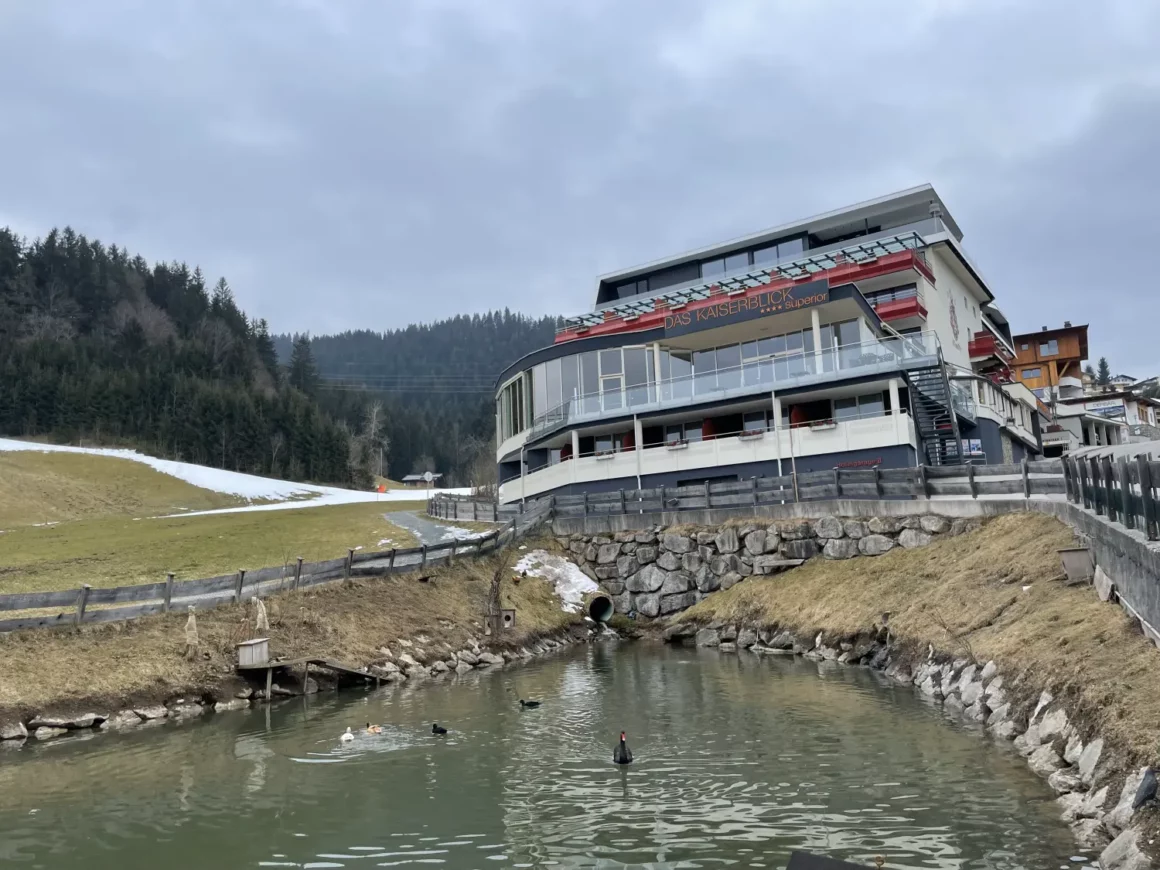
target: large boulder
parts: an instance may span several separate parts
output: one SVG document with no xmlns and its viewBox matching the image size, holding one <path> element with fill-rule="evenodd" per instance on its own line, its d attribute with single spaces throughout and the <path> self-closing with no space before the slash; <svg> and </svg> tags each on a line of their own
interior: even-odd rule
<svg viewBox="0 0 1160 870">
<path fill-rule="evenodd" d="M 867 523 L 867 529 L 871 534 L 888 535 L 897 534 L 902 528 L 902 521 L 893 517 L 873 517 Z"/>
<path fill-rule="evenodd" d="M 0 741 L 5 740 L 22 739 L 28 737 L 28 731 L 24 724 L 19 720 L 14 720 L 9 722 L 0 723 Z"/>
<path fill-rule="evenodd" d="M 982 521 L 977 518 L 959 518 L 952 521 L 949 533 L 952 537 L 977 531 L 982 527 Z"/>
<path fill-rule="evenodd" d="M 869 556 L 878 556 L 884 554 L 894 548 L 895 542 L 890 538 L 884 535 L 878 534 L 869 534 L 857 541 L 858 550 L 862 555 Z"/>
<path fill-rule="evenodd" d="M 1042 776 L 1047 777 L 1064 765 L 1064 761 L 1050 744 L 1039 746 L 1029 757 L 1028 763 L 1032 770 Z"/>
<path fill-rule="evenodd" d="M 709 628 L 705 628 L 698 631 L 695 636 L 695 644 L 699 647 L 714 647 L 719 645 L 720 641 L 720 634 L 718 630 Z"/>
<path fill-rule="evenodd" d="M 504 660 L 501 655 L 488 651 L 484 651 L 479 654 L 479 667 L 488 666 L 495 667 L 504 665 Z"/>
<path fill-rule="evenodd" d="M 695 591 L 675 594 L 663 595 L 660 600 L 660 614 L 665 615 L 682 611 L 692 606 L 697 603 L 698 597 Z"/>
<path fill-rule="evenodd" d="M 637 572 L 640 568 L 640 564 L 636 555 L 624 555 L 617 558 L 616 565 L 617 574 L 621 577 L 627 577 Z"/>
<path fill-rule="evenodd" d="M 781 543 L 781 536 L 778 534 L 767 529 L 766 531 L 764 552 L 768 554 L 776 554 L 779 550 Z"/>
<path fill-rule="evenodd" d="M 631 611 L 633 594 L 629 590 L 619 594 L 613 595 L 611 599 L 615 613 L 627 614 Z"/>
<path fill-rule="evenodd" d="M 664 534 L 662 541 L 662 548 L 668 551 L 679 554 L 690 552 L 695 546 L 693 541 L 687 536 L 676 533 L 670 532 Z"/>
<path fill-rule="evenodd" d="M 845 538 L 832 538 L 827 541 L 823 550 L 823 554 L 825 558 L 835 560 L 843 560 L 853 558 L 859 555 L 859 541 Z"/>
<path fill-rule="evenodd" d="M 930 534 L 920 531 L 912 529 L 904 529 L 900 534 L 898 538 L 898 542 L 903 548 L 910 549 L 918 548 L 926 546 L 930 544 L 931 538 Z"/>
<path fill-rule="evenodd" d="M 736 553 L 740 548 L 740 544 L 737 529 L 732 526 L 724 526 L 718 533 L 715 538 L 715 543 L 718 551 L 723 554 L 727 554 Z"/>
<path fill-rule="evenodd" d="M 665 595 L 669 595 L 688 592 L 694 585 L 694 578 L 687 572 L 678 570 L 670 573 L 659 590 L 660 594 Z"/>
<path fill-rule="evenodd" d="M 588 562 L 596 562 L 599 554 L 599 549 L 595 543 L 588 543 L 584 550 L 583 559 Z"/>
<path fill-rule="evenodd" d="M 165 718 L 169 716 L 169 711 L 164 705 L 153 705 L 134 709 L 135 713 L 144 720 L 153 720 Z"/>
<path fill-rule="evenodd" d="M 748 533 L 745 537 L 744 544 L 744 548 L 747 553 L 755 557 L 764 554 L 767 535 L 765 529 L 757 529 Z"/>
<path fill-rule="evenodd" d="M 950 530 L 951 524 L 947 518 L 935 515 L 926 515 L 921 517 L 920 524 L 922 530 L 930 534 L 943 534 Z"/>
<path fill-rule="evenodd" d="M 38 740 L 46 740 L 61 736 L 68 733 L 68 729 L 61 727 L 57 727 L 39 726 L 33 732 L 33 736 Z"/>
<path fill-rule="evenodd" d="M 709 563 L 710 570 L 716 575 L 721 576 L 735 571 L 739 561 L 735 554 L 726 554 L 712 557 Z"/>
<path fill-rule="evenodd" d="M 1064 733 L 1068 726 L 1068 718 L 1065 712 L 1061 709 L 1057 709 L 1045 715 L 1039 724 L 1038 729 L 1041 741 L 1047 742 L 1056 736 Z"/>
<path fill-rule="evenodd" d="M 812 526 L 807 522 L 804 521 L 777 528 L 777 532 L 784 541 L 790 541 L 807 539 L 814 536 Z"/>
<path fill-rule="evenodd" d="M 613 596 L 621 594 L 626 590 L 626 585 L 624 581 L 618 579 L 616 580 L 609 580 L 602 584 L 604 591 Z"/>
<path fill-rule="evenodd" d="M 1086 784 L 1092 784 L 1096 768 L 1101 756 L 1104 743 L 1102 738 L 1096 738 L 1083 749 L 1076 764 L 1081 780 Z"/>
<path fill-rule="evenodd" d="M 594 575 L 594 579 L 599 583 L 603 581 L 611 580 L 620 577 L 621 573 L 616 565 L 605 565 L 596 567 L 589 576 Z"/>
<path fill-rule="evenodd" d="M 772 573 L 781 567 L 778 563 L 783 562 L 782 557 L 776 554 L 772 554 L 755 557 L 753 567 L 754 573 L 763 575 Z"/>
<path fill-rule="evenodd" d="M 711 571 L 707 565 L 703 565 L 695 574 L 695 580 L 698 592 L 707 593 L 717 590 L 720 586 L 721 581 L 720 577 Z"/>
<path fill-rule="evenodd" d="M 720 588 L 723 590 L 727 590 L 743 580 L 742 575 L 736 572 L 730 572 L 721 577 Z"/>
<path fill-rule="evenodd" d="M 859 520 L 848 520 L 844 522 L 843 527 L 846 537 L 854 539 L 860 539 L 866 536 L 867 532 L 866 524 Z"/>
<path fill-rule="evenodd" d="M 135 727 L 141 724 L 144 720 L 134 711 L 129 709 L 125 709 L 118 712 L 111 716 L 105 723 L 106 728 L 114 730 L 122 730 Z M 234 698 L 245 706 L 249 705 L 249 700 Z"/>
<path fill-rule="evenodd" d="M 702 557 L 699 552 L 691 552 L 682 555 L 680 568 L 692 574 L 696 574 L 701 568 L 705 561 Z"/>
<path fill-rule="evenodd" d="M 596 562 L 602 565 L 615 563 L 620 553 L 620 545 L 615 543 L 604 544 L 599 547 Z"/>
<path fill-rule="evenodd" d="M 637 594 L 634 599 L 634 607 L 638 614 L 647 617 L 658 617 L 661 612 L 660 597 L 659 593 Z"/>
<path fill-rule="evenodd" d="M 798 559 L 807 560 L 817 555 L 820 550 L 816 541 L 812 539 L 795 539 L 786 541 L 782 546 L 782 553 L 786 559 Z"/>
<path fill-rule="evenodd" d="M 656 562 L 658 567 L 667 571 L 673 571 L 682 568 L 682 556 L 670 551 L 666 551 L 661 553 Z"/>
<path fill-rule="evenodd" d="M 638 545 L 634 554 L 638 563 L 643 566 L 655 561 L 657 557 L 657 550 L 656 546 L 650 545 Z"/>
<path fill-rule="evenodd" d="M 844 537 L 844 529 L 842 521 L 836 517 L 830 516 L 819 518 L 814 522 L 812 528 L 815 536 L 822 539 L 837 539 Z"/>
<path fill-rule="evenodd" d="M 1141 833 L 1133 828 L 1122 832 L 1100 853 L 1099 866 L 1102 870 L 1150 870 L 1152 865 L 1149 858 L 1140 849 L 1138 843 Z"/>
<path fill-rule="evenodd" d="M 1113 835 L 1119 834 L 1129 827 L 1134 812 L 1133 805 L 1136 793 L 1147 771 L 1147 767 L 1141 767 L 1136 771 L 1128 774 L 1123 784 L 1118 801 L 1112 810 L 1108 812 L 1104 819 L 1105 825 Z"/>
<path fill-rule="evenodd" d="M 739 649 L 747 649 L 755 645 L 758 641 L 757 633 L 753 630 L 748 628 L 744 628 L 739 631 L 737 636 L 736 643 Z"/>
<path fill-rule="evenodd" d="M 639 593 L 651 593 L 660 590 L 668 576 L 666 572 L 653 563 L 646 566 L 626 580 L 626 587 L 630 592 Z"/>
<path fill-rule="evenodd" d="M 639 545 L 654 545 L 657 541 L 657 534 L 655 530 L 643 530 L 637 532 L 634 536 L 634 541 Z"/>
</svg>

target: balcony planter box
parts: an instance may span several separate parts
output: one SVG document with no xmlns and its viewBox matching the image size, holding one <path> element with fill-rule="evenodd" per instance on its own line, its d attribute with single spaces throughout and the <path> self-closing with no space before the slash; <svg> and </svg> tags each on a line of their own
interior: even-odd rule
<svg viewBox="0 0 1160 870">
<path fill-rule="evenodd" d="M 838 425 L 836 421 L 832 420 L 828 420 L 824 421 L 818 421 L 809 423 L 808 426 L 811 431 L 818 431 L 836 429 Z"/>
<path fill-rule="evenodd" d="M 749 431 L 743 432 L 738 435 L 739 440 L 758 440 L 763 438 L 765 434 L 763 430 L 758 430 L 756 431 Z"/>
<path fill-rule="evenodd" d="M 597 460 L 610 460 L 616 457 L 616 452 L 612 450 L 605 451 L 601 451 L 594 454 Z"/>
<path fill-rule="evenodd" d="M 688 446 L 688 441 L 683 439 L 679 441 L 665 443 L 668 450 L 675 450 L 686 449 Z"/>
</svg>

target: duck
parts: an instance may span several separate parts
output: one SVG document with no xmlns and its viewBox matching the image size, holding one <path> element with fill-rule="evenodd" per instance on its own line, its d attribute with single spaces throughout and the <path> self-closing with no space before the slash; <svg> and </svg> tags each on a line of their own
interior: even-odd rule
<svg viewBox="0 0 1160 870">
<path fill-rule="evenodd" d="M 528 700 L 520 699 L 519 703 L 520 703 L 521 708 L 532 709 L 540 707 L 542 702 L 535 700 Z"/>
<path fill-rule="evenodd" d="M 372 734 L 381 734 L 383 730 L 380 725 L 373 725 L 368 722 L 366 728 L 367 733 Z"/>
<path fill-rule="evenodd" d="M 354 740 L 354 736 L 350 727 L 347 727 L 346 731 L 340 736 L 340 741 L 344 743 L 351 742 Z"/>
<path fill-rule="evenodd" d="M 449 732 L 446 728 L 441 726 L 436 723 L 432 723 L 432 734 L 437 735 L 445 735 Z"/>
<path fill-rule="evenodd" d="M 626 743 L 626 734 L 622 731 L 620 737 L 620 741 L 614 749 L 613 758 L 614 763 L 622 765 L 626 765 L 632 763 L 633 759 L 632 753 Z"/>
</svg>

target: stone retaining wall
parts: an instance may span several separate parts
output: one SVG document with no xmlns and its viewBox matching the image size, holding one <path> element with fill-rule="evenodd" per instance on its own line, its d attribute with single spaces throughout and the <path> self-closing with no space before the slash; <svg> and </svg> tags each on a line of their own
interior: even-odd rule
<svg viewBox="0 0 1160 870">
<path fill-rule="evenodd" d="M 993 661 L 984 663 L 941 655 L 931 647 L 921 661 L 908 661 L 884 628 L 873 634 L 848 637 L 802 636 L 777 628 L 714 623 L 701 626 L 691 622 L 674 624 L 665 631 L 666 641 L 714 648 L 727 653 L 737 652 L 767 656 L 800 656 L 813 661 L 866 666 L 884 672 L 885 676 L 943 704 L 944 708 L 975 724 L 993 740 L 1012 741 L 1016 750 L 1056 793 L 1058 809 L 1083 849 L 1100 850 L 1100 867 L 1104 870 L 1144 870 L 1152 865 L 1140 849 L 1143 831 L 1134 819 L 1137 811 L 1132 805 L 1148 768 L 1118 770 L 1101 736 L 1085 732 L 1073 722 L 1065 707 L 1048 691 L 1026 693 L 1026 686 L 1012 684 Z"/>
<path fill-rule="evenodd" d="M 611 598 L 616 612 L 655 617 L 683 611 L 717 589 L 727 589 L 749 576 L 773 574 L 792 566 L 794 561 L 814 558 L 839 559 L 879 556 L 897 547 L 911 549 L 928 545 L 936 536 L 961 534 L 978 528 L 981 521 L 976 518 L 953 519 L 933 514 L 917 516 L 847 519 L 831 516 L 766 525 L 755 521 L 701 529 L 680 525 L 601 535 L 574 534 L 557 539 L 587 575 L 597 582 Z"/>
</svg>

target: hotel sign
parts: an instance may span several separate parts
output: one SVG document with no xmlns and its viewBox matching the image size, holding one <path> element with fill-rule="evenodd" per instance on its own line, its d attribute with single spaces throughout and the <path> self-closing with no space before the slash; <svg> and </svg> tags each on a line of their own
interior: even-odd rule
<svg viewBox="0 0 1160 870">
<path fill-rule="evenodd" d="M 697 331 L 815 306 L 830 302 L 829 282 L 823 279 L 802 284 L 764 291 L 754 295 L 729 299 L 694 309 L 670 312 L 666 315 L 664 325 L 666 338 Z"/>
</svg>

